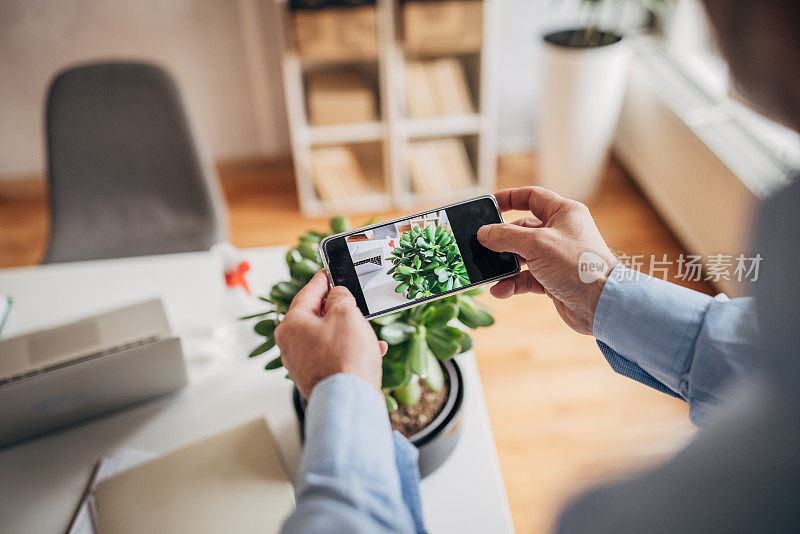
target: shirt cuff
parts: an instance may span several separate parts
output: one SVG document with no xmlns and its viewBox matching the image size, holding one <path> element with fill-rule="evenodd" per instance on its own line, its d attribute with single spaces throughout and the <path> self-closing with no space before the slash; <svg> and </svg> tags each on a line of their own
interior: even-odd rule
<svg viewBox="0 0 800 534">
<path fill-rule="evenodd" d="M 306 410 L 305 430 L 306 438 L 301 466 L 301 471 L 312 471 L 320 473 L 350 475 L 355 473 L 373 480 L 383 480 L 392 479 L 399 486 L 395 465 L 395 454 L 392 433 L 385 402 L 380 392 L 361 378 L 349 374 L 339 373 L 323 379 L 312 390 Z"/>
<path fill-rule="evenodd" d="M 393 435 L 395 447 L 395 460 L 401 483 L 402 498 L 411 515 L 417 534 L 423 534 L 427 532 L 424 525 L 421 499 L 419 490 L 420 476 L 418 463 L 419 453 L 417 448 L 406 438 L 398 432 L 394 430 Z"/>
<path fill-rule="evenodd" d="M 709 296 L 641 273 L 618 264 L 611 272 L 605 284 L 599 300 L 594 319 L 593 334 L 601 342 L 617 353 L 637 366 L 647 374 L 685 399 L 688 395 L 687 378 L 695 345 L 707 310 L 713 299 Z M 719 299 L 728 299 L 722 294 Z"/>
</svg>

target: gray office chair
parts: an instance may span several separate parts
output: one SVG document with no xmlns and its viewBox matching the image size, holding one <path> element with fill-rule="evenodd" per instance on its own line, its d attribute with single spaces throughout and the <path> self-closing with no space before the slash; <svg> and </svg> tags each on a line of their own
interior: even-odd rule
<svg viewBox="0 0 800 534">
<path fill-rule="evenodd" d="M 191 129 L 181 97 L 173 80 L 163 69 L 149 64 L 114 62 L 87 65 L 69 69 L 59 74 L 50 87 L 47 104 L 47 130 L 51 216 L 50 244 L 44 262 L 48 263 L 203 250 L 226 237 L 227 218 L 216 176 L 201 154 Z"/>
</svg>

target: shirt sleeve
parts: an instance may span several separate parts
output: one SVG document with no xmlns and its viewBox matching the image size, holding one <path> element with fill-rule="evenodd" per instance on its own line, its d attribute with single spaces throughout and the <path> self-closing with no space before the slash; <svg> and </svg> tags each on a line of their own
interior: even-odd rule
<svg viewBox="0 0 800 534">
<path fill-rule="evenodd" d="M 727 391 L 739 378 L 753 371 L 755 364 L 753 347 L 758 331 L 753 298 L 730 299 L 723 294 L 712 297 L 641 273 L 618 264 L 612 271 L 601 294 L 595 315 L 593 332 L 604 355 L 614 371 L 664 392 L 682 398 L 690 404 L 690 418 L 696 424 L 704 426 L 727 397 Z"/>
<path fill-rule="evenodd" d="M 354 375 L 336 374 L 319 382 L 313 389 L 306 409 L 305 440 L 296 486 L 296 508 L 282 526 L 282 534 L 304 533 L 410 533 L 423 532 L 418 489 L 419 480 L 416 450 L 403 436 L 393 436 L 383 396 L 367 383 Z M 411 508 L 404 499 L 411 500 Z"/>
</svg>

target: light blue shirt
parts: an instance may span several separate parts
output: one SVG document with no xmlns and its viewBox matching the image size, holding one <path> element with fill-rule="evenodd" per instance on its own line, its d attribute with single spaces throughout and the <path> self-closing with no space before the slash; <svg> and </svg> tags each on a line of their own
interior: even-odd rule
<svg viewBox="0 0 800 534">
<path fill-rule="evenodd" d="M 594 320 L 594 334 L 604 355 L 614 370 L 658 390 L 686 400 L 690 406 L 690 417 L 696 424 L 705 425 L 724 402 L 732 385 L 755 368 L 752 343 L 757 333 L 754 304 L 751 298 L 728 299 L 724 294 L 712 297 L 648 276 L 619 265 L 611 273 L 600 297 Z M 306 412 L 306 440 L 297 482 L 296 508 L 284 525 L 282 533 L 424 533 L 419 492 L 419 478 L 416 450 L 404 437 L 392 432 L 382 395 L 364 381 L 352 375 L 338 374 L 324 379 L 313 389 Z"/>
<path fill-rule="evenodd" d="M 611 273 L 600 296 L 594 320 L 593 332 L 605 357 L 616 372 L 689 402 L 691 421 L 700 426 L 706 426 L 717 410 L 722 406 L 739 379 L 754 370 L 756 361 L 753 344 L 758 332 L 755 304 L 752 298 L 730 299 L 723 294 L 712 297 L 641 273 L 618 264 Z"/>
<path fill-rule="evenodd" d="M 283 525 L 282 533 L 337 533 L 359 534 L 424 533 L 419 487 L 418 454 L 416 448 L 400 434 L 392 431 L 383 395 L 361 378 L 346 374 L 337 374 L 320 381 L 313 389 L 306 409 L 305 442 L 296 485 L 296 508 Z"/>
</svg>

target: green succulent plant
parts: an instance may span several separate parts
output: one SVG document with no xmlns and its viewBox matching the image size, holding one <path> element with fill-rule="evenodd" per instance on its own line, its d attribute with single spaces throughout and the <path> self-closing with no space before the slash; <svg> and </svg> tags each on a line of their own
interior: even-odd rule
<svg viewBox="0 0 800 534">
<path fill-rule="evenodd" d="M 469 278 L 452 231 L 439 227 L 428 226 L 424 229 L 417 227 L 402 234 L 398 241 L 398 245 L 387 259 L 394 265 L 386 272 L 399 282 L 395 289 L 397 293 L 406 292 L 409 299 L 423 298 L 449 291 L 469 284 Z"/>
<path fill-rule="evenodd" d="M 443 388 L 445 379 L 439 361 L 444 361 L 472 348 L 472 339 L 467 330 L 493 325 L 495 319 L 472 297 L 480 293 L 481 289 L 473 289 L 390 315 L 371 320 L 371 324 L 377 336 L 388 343 L 389 349 L 383 360 L 383 390 L 388 410 L 393 412 L 400 406 L 408 407 L 416 405 L 421 397 L 422 390 L 420 380 L 424 381 L 433 391 Z M 286 262 L 292 279 L 274 284 L 267 296 L 259 297 L 268 306 L 264 311 L 241 318 L 251 320 L 258 319 L 254 325 L 254 331 L 266 339 L 250 352 L 250 357 L 257 357 L 275 347 L 274 330 L 283 318 L 297 292 L 322 268 L 319 252 L 319 242 L 330 233 L 309 232 L 300 237 L 298 244 L 286 253 Z M 330 220 L 331 233 L 345 232 L 350 228 L 348 220 L 341 216 Z M 274 370 L 283 367 L 280 354 L 265 364 L 265 369 Z M 462 276 L 468 281 L 465 269 L 462 274 L 449 259 L 447 265 L 452 267 L 457 279 Z M 449 276 L 441 283 L 436 273 L 435 284 L 447 283 Z M 439 244 L 440 250 L 447 249 L 443 239 Z M 434 231 L 433 239 L 425 238 L 425 242 L 435 241 L 437 235 Z"/>
</svg>

